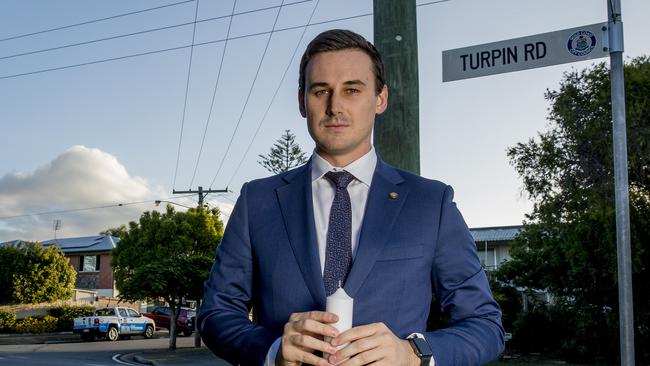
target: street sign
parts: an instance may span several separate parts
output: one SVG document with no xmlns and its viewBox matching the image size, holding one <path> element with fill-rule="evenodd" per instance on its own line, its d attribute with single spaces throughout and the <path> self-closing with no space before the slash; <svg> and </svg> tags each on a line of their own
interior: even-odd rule
<svg viewBox="0 0 650 366">
<path fill-rule="evenodd" d="M 473 46 L 443 51 L 443 82 L 517 71 L 610 56 L 608 50 L 608 23 L 601 23 L 501 41 Z"/>
</svg>

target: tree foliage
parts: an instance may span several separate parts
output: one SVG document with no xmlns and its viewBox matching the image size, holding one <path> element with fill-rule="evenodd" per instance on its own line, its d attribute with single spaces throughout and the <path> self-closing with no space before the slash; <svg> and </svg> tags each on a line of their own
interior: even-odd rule
<svg viewBox="0 0 650 366">
<path fill-rule="evenodd" d="M 304 164 L 307 160 L 306 154 L 302 150 L 299 145 L 295 143 L 295 135 L 291 131 L 287 129 L 280 139 L 276 140 L 268 155 L 258 155 L 262 160 L 257 162 L 271 172 L 276 174 L 288 171 L 292 168 Z"/>
<path fill-rule="evenodd" d="M 561 340 L 561 348 L 578 361 L 615 362 L 619 352 L 617 264 L 612 136 L 609 70 L 603 62 L 585 70 L 566 73 L 557 91 L 547 90 L 545 97 L 551 104 L 548 129 L 534 138 L 510 148 L 508 153 L 511 163 L 523 180 L 525 191 L 535 204 L 527 219 L 524 230 L 511 249 L 512 260 L 503 265 L 498 275 L 520 286 L 547 290 L 556 297 L 555 319 L 561 319 L 557 325 L 567 331 L 557 333 Z M 650 273 L 648 269 L 650 238 L 650 60 L 644 57 L 633 60 L 625 66 L 628 162 L 633 275 L 637 360 L 650 361 L 650 356 L 644 345 L 650 344 Z"/>
<path fill-rule="evenodd" d="M 203 284 L 209 275 L 216 248 L 223 236 L 223 224 L 219 217 L 219 210 L 191 209 L 186 212 L 177 212 L 168 204 L 165 214 L 155 211 L 143 213 L 138 222 L 129 223 L 128 229 L 121 234 L 121 239 L 113 253 L 112 265 L 115 272 L 116 285 L 122 298 L 129 301 L 165 299 L 173 311 L 170 333 L 170 348 L 175 348 L 175 325 L 183 300 L 200 300 L 203 295 Z"/>
<path fill-rule="evenodd" d="M 125 235 L 128 230 L 127 226 L 125 225 L 120 225 L 119 227 L 111 228 L 104 230 L 99 233 L 99 235 L 106 236 L 111 236 L 115 237 L 120 238 L 124 235 Z"/>
<path fill-rule="evenodd" d="M 40 243 L 22 242 L 13 246 L 0 247 L 0 299 L 0 303 L 24 303 L 29 304 L 68 299 L 72 297 L 76 278 L 76 272 L 68 260 L 57 247 L 52 246 L 46 249 Z"/>
</svg>

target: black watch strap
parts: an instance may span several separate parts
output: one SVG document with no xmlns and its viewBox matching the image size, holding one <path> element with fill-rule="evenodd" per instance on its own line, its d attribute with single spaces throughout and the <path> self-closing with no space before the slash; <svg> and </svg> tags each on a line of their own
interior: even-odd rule
<svg viewBox="0 0 650 366">
<path fill-rule="evenodd" d="M 421 360 L 420 365 L 423 366 L 429 366 L 432 356 L 432 352 L 430 347 L 427 341 L 423 338 L 419 338 L 415 337 L 408 340 L 415 353 Z"/>
</svg>

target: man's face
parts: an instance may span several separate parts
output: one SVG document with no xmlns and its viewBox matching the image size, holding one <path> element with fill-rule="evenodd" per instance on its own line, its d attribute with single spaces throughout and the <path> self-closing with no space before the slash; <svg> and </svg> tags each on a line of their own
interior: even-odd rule
<svg viewBox="0 0 650 366">
<path fill-rule="evenodd" d="M 300 110 L 302 115 L 307 118 L 309 132 L 316 144 L 317 153 L 336 166 L 345 166 L 367 153 L 371 147 L 371 137 L 375 116 L 383 112 L 387 106 L 388 91 L 386 85 L 377 96 L 375 89 L 375 79 L 372 69 L 372 62 L 369 56 L 359 49 L 347 49 L 316 54 L 307 65 L 305 72 L 305 80 L 304 91 L 299 93 Z"/>
</svg>

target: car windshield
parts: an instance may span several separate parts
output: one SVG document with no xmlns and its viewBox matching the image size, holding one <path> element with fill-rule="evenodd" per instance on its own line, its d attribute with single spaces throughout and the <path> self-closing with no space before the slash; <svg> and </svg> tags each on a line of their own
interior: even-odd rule
<svg viewBox="0 0 650 366">
<path fill-rule="evenodd" d="M 103 309 L 98 309 L 95 311 L 95 315 L 98 316 L 115 316 L 114 309 L 108 308 L 101 308 Z"/>
</svg>

